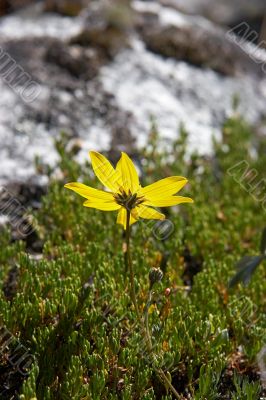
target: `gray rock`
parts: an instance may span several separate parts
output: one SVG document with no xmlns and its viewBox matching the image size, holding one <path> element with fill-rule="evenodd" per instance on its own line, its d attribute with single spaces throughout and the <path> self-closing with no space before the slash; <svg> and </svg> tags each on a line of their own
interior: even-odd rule
<svg viewBox="0 0 266 400">
<path fill-rule="evenodd" d="M 131 8 L 128 0 L 117 0 L 113 1 L 99 0 L 91 5 L 86 11 L 84 19 L 84 26 L 81 32 L 75 37 L 71 41 L 72 44 L 77 44 L 83 46 L 92 46 L 102 53 L 104 57 L 110 60 L 122 49 L 129 45 L 129 35 L 133 26 L 134 18 L 134 13 Z"/>
<path fill-rule="evenodd" d="M 76 1 L 70 0 L 45 0 L 44 9 L 46 11 L 51 12 L 55 12 L 63 15 L 72 16 L 76 16 L 80 13 L 82 9 L 88 6 L 90 2 L 90 0 L 74 0 Z"/>
<path fill-rule="evenodd" d="M 60 132 L 65 131 L 71 145 L 77 143 L 81 151 L 72 156 L 81 162 L 88 159 L 87 153 L 89 149 L 102 150 L 117 149 L 113 152 L 116 159 L 120 149 L 133 154 L 136 147 L 145 145 L 150 129 L 151 115 L 156 120 L 162 143 L 168 145 L 177 138 L 180 123 L 184 123 L 189 135 L 190 149 L 210 153 L 213 133 L 219 138 L 221 124 L 232 111 L 232 97 L 238 94 L 240 98 L 239 112 L 251 123 L 258 123 L 265 111 L 266 83 L 260 76 L 258 65 L 236 51 L 234 47 L 225 45 L 224 31 L 218 26 L 199 16 L 188 16 L 153 2 L 134 2 L 133 19 L 116 6 L 103 15 L 98 1 L 93 1 L 91 6 L 78 17 L 67 17 L 59 14 L 43 13 L 40 4 L 0 19 L 0 45 L 40 86 L 40 93 L 34 102 L 27 104 L 4 80 L 0 80 L 0 140 L 3 145 L 0 149 L 0 183 L 15 180 L 26 180 L 37 172 L 34 162 L 36 155 L 38 168 L 43 183 L 47 182 L 47 170 L 58 161 L 53 142 Z M 117 37 L 110 40 L 111 32 Z M 124 10 L 129 8 L 126 0 Z"/>
<path fill-rule="evenodd" d="M 97 75 L 100 68 L 106 61 L 106 59 L 98 47 L 85 47 L 78 45 L 65 43 L 59 40 L 53 39 L 46 49 L 46 55 L 45 57 L 48 62 L 58 66 L 68 71 L 72 75 L 76 77 L 81 79 L 88 80 L 93 78 Z"/>
<path fill-rule="evenodd" d="M 253 20 L 257 18 L 261 20 L 265 14 L 265 0 L 225 0 L 221 1 L 211 0 L 159 0 L 160 3 L 165 6 L 174 8 L 185 13 L 204 16 L 214 22 L 219 24 L 228 25 L 233 25 L 240 21 L 246 21 Z"/>
<path fill-rule="evenodd" d="M 261 66 L 257 64 L 233 41 L 228 39 L 225 30 L 202 18 L 184 15 L 174 10 L 163 8 L 145 11 L 145 8 L 141 8 L 141 3 L 137 2 L 137 9 L 139 9 L 139 21 L 138 25 L 139 31 L 148 49 L 163 56 L 185 61 L 193 65 L 212 69 L 225 75 L 230 75 L 234 76 L 246 74 L 257 75 L 262 75 Z M 163 13 L 167 15 L 165 19 Z"/>
<path fill-rule="evenodd" d="M 5 144 L 0 150 L 1 164 L 0 182 L 5 182 L 10 180 L 24 180 L 35 174 L 34 163 L 35 156 L 38 156 L 41 163 L 54 165 L 57 157 L 53 144 L 54 139 L 62 131 L 68 132 L 69 138 L 79 137 L 83 143 L 83 147 L 99 149 L 99 146 L 106 148 L 108 142 L 129 148 L 134 141 L 130 133 L 130 115 L 126 112 L 119 109 L 113 96 L 105 90 L 96 78 L 101 66 L 106 60 L 100 57 L 96 49 L 74 45 L 51 37 L 35 38 L 5 40 L 2 44 L 2 49 L 20 65 L 40 86 L 40 93 L 34 102 L 27 104 L 7 85 L 0 81 L 2 97 L 2 103 L 0 118 L 0 141 Z M 45 175 L 47 171 L 45 164 L 40 172 Z M 127 129 L 122 129 L 122 124 L 127 124 Z M 87 159 L 87 150 L 85 154 Z"/>
<path fill-rule="evenodd" d="M 18 9 L 28 5 L 35 2 L 33 1 L 35 0 L 0 0 L 0 15 L 5 15 Z"/>
</svg>

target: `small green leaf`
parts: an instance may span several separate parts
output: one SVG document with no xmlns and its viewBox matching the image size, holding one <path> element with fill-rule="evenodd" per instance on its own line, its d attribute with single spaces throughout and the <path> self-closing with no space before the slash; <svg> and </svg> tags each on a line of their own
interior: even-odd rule
<svg viewBox="0 0 266 400">
<path fill-rule="evenodd" d="M 222 331 L 218 332 L 218 333 L 212 344 L 213 347 L 217 347 L 217 348 L 223 345 L 229 341 L 229 334 L 227 329 L 223 329 Z"/>
</svg>

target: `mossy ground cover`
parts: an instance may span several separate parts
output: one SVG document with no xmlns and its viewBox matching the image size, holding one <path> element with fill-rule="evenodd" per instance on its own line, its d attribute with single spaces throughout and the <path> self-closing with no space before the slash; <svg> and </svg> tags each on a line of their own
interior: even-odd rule
<svg viewBox="0 0 266 400">
<path fill-rule="evenodd" d="M 266 397 L 259 375 L 258 355 L 265 343 L 265 289 L 265 262 L 257 268 L 247 286 L 240 284 L 229 290 L 228 283 L 235 273 L 235 263 L 245 255 L 257 255 L 262 231 L 266 224 L 262 190 L 254 191 L 249 173 L 243 181 L 244 165 L 257 172 L 256 183 L 265 177 L 266 139 L 255 137 L 250 127 L 237 117 L 227 120 L 222 130 L 222 142 L 214 144 L 214 156 L 203 157 L 195 153 L 189 155 L 186 131 L 182 128 L 179 138 L 170 149 L 163 151 L 157 141 L 156 127 L 153 127 L 149 145 L 134 158 L 141 173 L 143 183 L 148 184 L 170 175 L 180 175 L 188 177 L 190 183 L 182 193 L 193 198 L 196 203 L 163 210 L 174 228 L 166 238 L 157 222 L 139 222 L 132 227 L 132 251 L 138 302 L 141 311 L 145 308 L 149 286 L 149 272 L 152 267 L 160 267 L 164 274 L 162 281 L 154 286 L 154 292 L 149 308 L 149 318 L 155 361 L 146 349 L 129 295 L 129 280 L 125 271 L 123 245 L 125 240 L 123 229 L 115 223 L 115 213 L 107 213 L 83 207 L 81 198 L 63 188 L 64 183 L 79 180 L 91 186 L 101 188 L 94 176 L 89 163 L 82 167 L 74 161 L 75 148 L 67 152 L 64 136 L 56 144 L 60 157 L 56 176 L 62 175 L 61 180 L 52 178 L 47 195 L 43 198 L 41 210 L 34 214 L 38 236 L 44 243 L 42 257 L 34 257 L 26 252 L 24 242 L 10 243 L 10 232 L 1 232 L 0 275 L 2 290 L 0 296 L 1 323 L 2 327 L 0 369 L 1 399 L 49 400 L 114 399 L 172 399 L 171 392 L 166 390 L 154 372 L 156 365 L 162 367 L 183 399 L 205 399 L 252 400 Z M 33 356 L 31 364 L 25 368 L 17 362 L 22 351 Z M 6 347 L 3 332 L 9 332 L 10 342 Z M 10 292 L 7 283 L 9 279 L 14 280 Z"/>
</svg>

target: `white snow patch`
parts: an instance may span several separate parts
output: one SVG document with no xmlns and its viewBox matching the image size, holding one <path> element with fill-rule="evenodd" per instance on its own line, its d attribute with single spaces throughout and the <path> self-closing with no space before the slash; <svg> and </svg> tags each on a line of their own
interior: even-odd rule
<svg viewBox="0 0 266 400">
<path fill-rule="evenodd" d="M 39 4 L 35 7 L 30 7 L 20 12 L 15 13 L 2 18 L 0 21 L 0 33 L 1 37 L 6 37 L 10 39 L 28 37 L 38 37 L 45 36 L 66 39 L 71 37 L 79 33 L 82 27 L 82 19 L 78 17 L 67 17 L 51 13 L 43 13 Z"/>
</svg>

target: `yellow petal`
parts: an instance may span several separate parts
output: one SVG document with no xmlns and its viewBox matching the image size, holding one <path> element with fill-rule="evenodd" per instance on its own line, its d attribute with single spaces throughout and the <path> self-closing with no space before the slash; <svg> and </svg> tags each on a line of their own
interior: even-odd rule
<svg viewBox="0 0 266 400">
<path fill-rule="evenodd" d="M 117 223 L 123 225 L 124 229 L 126 229 L 127 215 L 127 210 L 123 207 L 122 206 L 118 213 L 117 219 Z M 136 220 L 131 213 L 130 220 L 130 225 L 131 225 L 136 222 Z"/>
<path fill-rule="evenodd" d="M 172 195 L 173 195 L 183 188 L 187 182 L 187 179 L 183 177 L 179 176 L 173 176 L 171 177 L 165 178 L 145 187 L 141 189 L 141 194 L 143 194 L 147 200 L 151 201 L 151 202 L 156 199 L 161 199 L 166 198 Z"/>
<path fill-rule="evenodd" d="M 121 179 L 116 171 L 106 157 L 99 153 L 91 150 L 90 155 L 93 169 L 95 174 L 104 186 L 108 188 L 113 192 L 118 192 L 120 187 L 121 187 Z"/>
<path fill-rule="evenodd" d="M 139 178 L 135 167 L 132 161 L 128 156 L 126 153 L 122 152 L 121 157 L 117 164 L 116 169 L 116 170 L 121 178 L 123 186 L 123 188 L 127 194 L 130 189 L 131 193 L 136 193 L 139 188 L 140 184 L 139 183 Z"/>
<path fill-rule="evenodd" d="M 169 197 L 157 199 L 155 199 L 152 201 L 150 201 L 148 200 L 143 203 L 145 205 L 157 207 L 165 207 L 177 205 L 183 203 L 192 203 L 194 202 L 193 199 L 189 198 L 190 197 L 174 196 L 169 196 Z"/>
<path fill-rule="evenodd" d="M 132 211 L 133 216 L 137 219 L 137 218 L 152 219 L 164 220 L 165 219 L 165 215 L 152 208 L 144 206 L 145 205 L 140 205 L 135 208 Z"/>
<path fill-rule="evenodd" d="M 64 187 L 69 189 L 77 193 L 83 197 L 85 198 L 94 200 L 97 199 L 104 201 L 110 201 L 114 200 L 112 193 L 110 193 L 92 188 L 84 184 L 77 182 L 72 182 L 64 185 Z"/>
<path fill-rule="evenodd" d="M 122 207 L 119 205 L 114 201 L 105 202 L 100 200 L 87 200 L 82 204 L 86 207 L 93 208 L 104 211 L 113 211 L 118 210 Z"/>
</svg>

